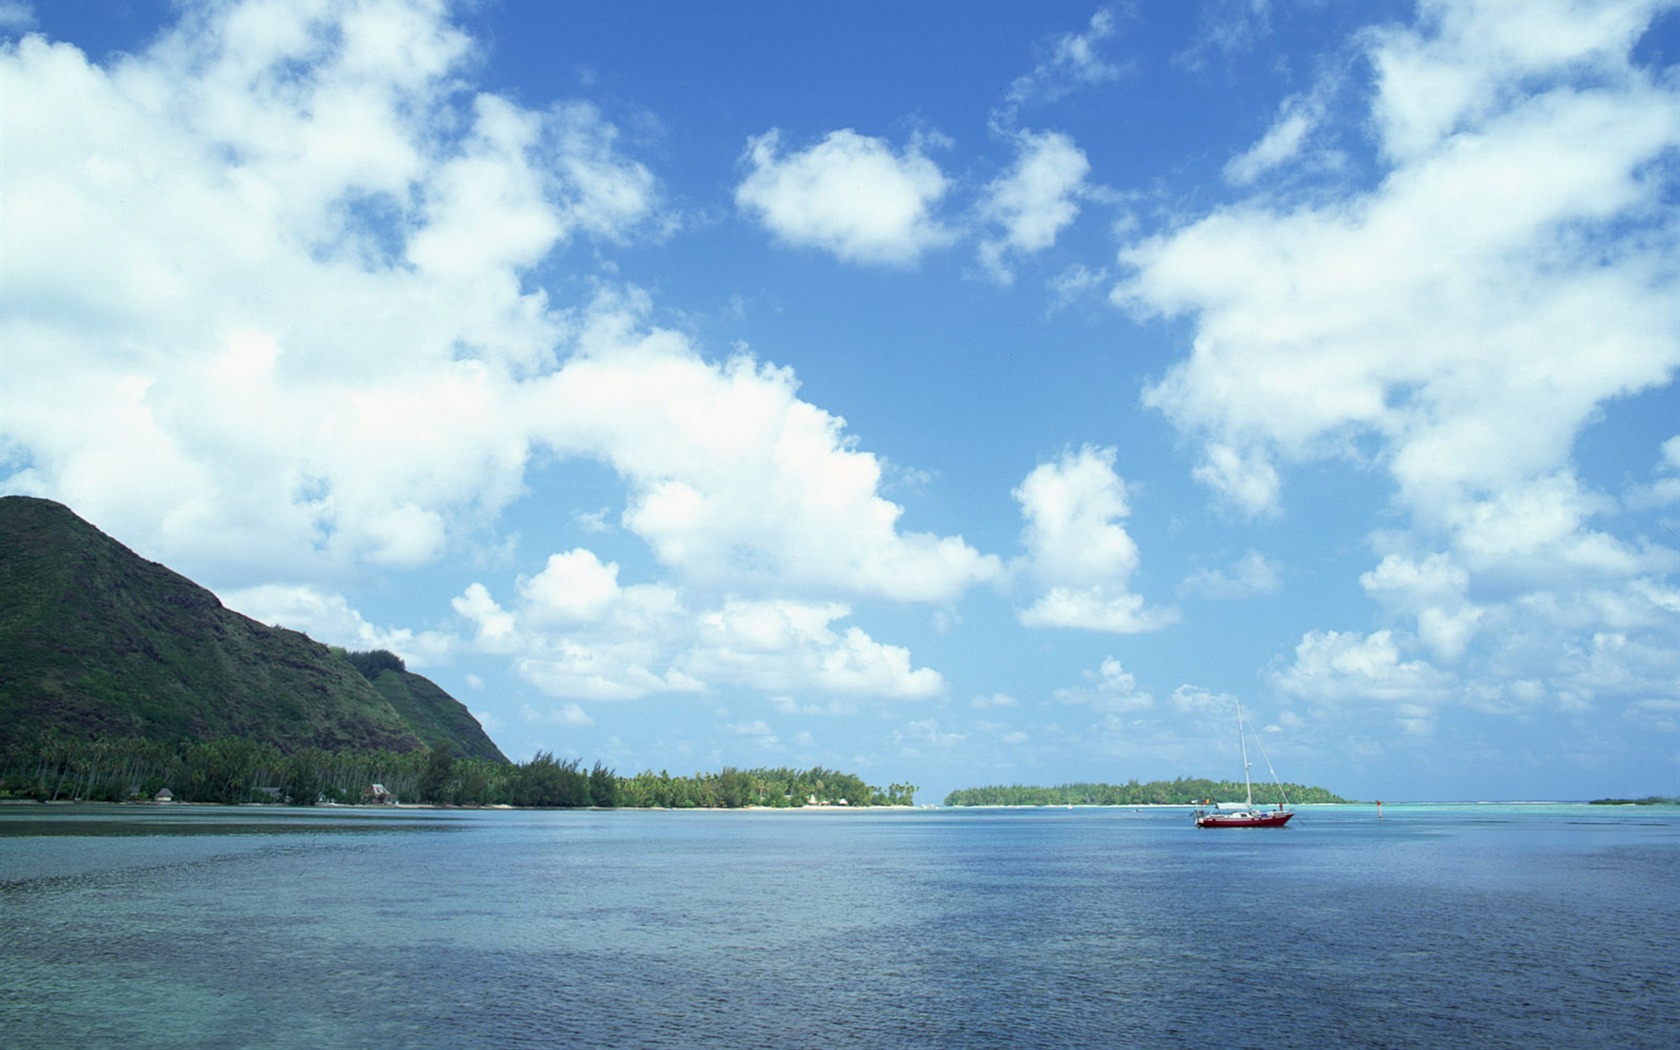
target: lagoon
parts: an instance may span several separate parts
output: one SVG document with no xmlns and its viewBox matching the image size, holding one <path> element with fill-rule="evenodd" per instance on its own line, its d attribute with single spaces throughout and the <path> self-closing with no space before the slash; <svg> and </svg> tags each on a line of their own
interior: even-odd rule
<svg viewBox="0 0 1680 1050">
<path fill-rule="evenodd" d="M 1143 1047 L 1669 1047 L 1680 1044 L 1680 819 L 1675 807 L 1385 805 L 1306 807 L 1287 829 L 1198 831 L 1181 808 L 670 812 L 397 810 L 39 805 L 0 807 L 0 1041 L 7 1047 Z"/>
</svg>

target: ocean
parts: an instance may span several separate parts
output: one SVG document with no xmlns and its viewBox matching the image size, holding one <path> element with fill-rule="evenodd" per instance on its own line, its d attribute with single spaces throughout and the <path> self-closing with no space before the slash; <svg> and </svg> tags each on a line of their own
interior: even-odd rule
<svg viewBox="0 0 1680 1050">
<path fill-rule="evenodd" d="M 1196 830 L 1186 809 L 1013 809 L 822 812 L 473 811 L 0 805 L 0 1046 L 8 1048 L 598 1047 L 931 1048 L 1664 1048 L 1680 1047 L 1680 809 L 1547 804 L 1393 805 L 1305 807 L 1284 830 Z"/>
</svg>

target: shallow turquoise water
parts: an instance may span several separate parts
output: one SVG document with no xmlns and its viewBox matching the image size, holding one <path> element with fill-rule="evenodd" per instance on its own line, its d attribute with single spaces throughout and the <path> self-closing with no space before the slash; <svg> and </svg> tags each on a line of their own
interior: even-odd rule
<svg viewBox="0 0 1680 1050">
<path fill-rule="evenodd" d="M 1680 1038 L 1680 813 L 1641 806 L 1385 806 L 1382 821 L 1371 807 L 1308 807 L 1286 830 L 1197 831 L 1184 810 L 1105 809 L 775 813 L 284 810 L 177 807 L 0 807 L 0 1045 L 8 1047 L 756 1047 L 1674 1047 Z"/>
</svg>

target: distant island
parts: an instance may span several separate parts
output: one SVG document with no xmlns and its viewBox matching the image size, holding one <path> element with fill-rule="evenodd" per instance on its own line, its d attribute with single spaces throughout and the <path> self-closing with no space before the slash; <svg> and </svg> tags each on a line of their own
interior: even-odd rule
<svg viewBox="0 0 1680 1050">
<path fill-rule="evenodd" d="M 1618 798 L 1605 798 L 1590 800 L 1589 805 L 1635 805 L 1639 806 L 1662 805 L 1680 805 L 1680 797 L 1662 797 L 1654 795 L 1636 799 Z"/>
<path fill-rule="evenodd" d="M 943 802 L 947 806 L 1042 806 L 1189 805 L 1207 801 L 1220 802 L 1243 801 L 1246 797 L 1246 786 L 1231 781 L 1181 777 L 1172 781 L 1139 782 L 1134 779 L 1122 785 L 1099 783 L 1078 783 L 1049 787 L 1014 785 L 960 789 L 950 793 Z M 1349 801 L 1323 788 L 1284 783 L 1280 799 L 1278 784 L 1255 784 L 1252 790 L 1257 804 L 1274 805 L 1286 800 L 1290 803 L 1345 803 Z"/>
<path fill-rule="evenodd" d="M 674 777 L 665 771 L 622 777 L 609 769 L 540 753 L 525 763 L 510 763 L 466 707 L 389 651 L 351 652 L 228 610 L 211 591 L 158 563 L 142 558 L 57 502 L 29 497 L 0 496 L 0 800 L 159 801 L 221 803 L 411 803 L 476 806 L 704 808 L 911 805 L 917 788 L 905 783 L 878 789 L 852 774 L 826 769 L 734 769 Z"/>
</svg>

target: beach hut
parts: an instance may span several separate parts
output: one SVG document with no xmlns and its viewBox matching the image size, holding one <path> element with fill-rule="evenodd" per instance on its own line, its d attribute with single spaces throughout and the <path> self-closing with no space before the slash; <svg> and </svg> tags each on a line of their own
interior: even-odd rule
<svg viewBox="0 0 1680 1050">
<path fill-rule="evenodd" d="M 154 801 L 161 803 L 173 802 L 174 798 L 173 793 L 169 788 L 165 787 L 158 791 L 154 797 Z"/>
</svg>

